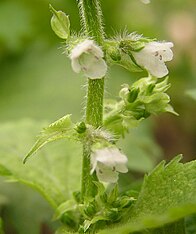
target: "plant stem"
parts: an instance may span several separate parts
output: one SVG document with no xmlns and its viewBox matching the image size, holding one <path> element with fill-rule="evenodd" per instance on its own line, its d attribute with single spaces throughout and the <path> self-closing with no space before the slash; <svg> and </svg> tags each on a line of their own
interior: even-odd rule
<svg viewBox="0 0 196 234">
<path fill-rule="evenodd" d="M 92 125 L 97 128 L 101 126 L 102 126 L 103 118 L 103 104 L 104 86 L 104 78 L 102 79 L 94 79 L 96 80 L 89 79 L 88 82 L 87 102 L 86 107 L 86 122 L 91 125 Z"/>
<path fill-rule="evenodd" d="M 91 37 L 100 45 L 102 44 L 104 37 L 104 33 L 102 19 L 102 15 L 101 6 L 100 8 L 99 0 L 79 0 L 79 7 L 82 24 L 84 28 L 85 34 Z"/>
<path fill-rule="evenodd" d="M 102 14 L 101 9 L 99 4 L 99 0 L 79 0 L 79 8 L 82 22 L 86 35 L 92 38 L 98 45 L 102 45 L 104 37 L 104 32 L 102 24 Z M 87 98 L 85 118 L 86 123 L 91 125 L 97 128 L 102 126 L 103 116 L 103 107 L 104 85 L 104 78 L 100 79 L 88 79 L 88 83 Z M 87 139 L 83 146 L 83 157 L 82 174 L 81 197 L 82 202 L 84 201 L 84 197 L 90 197 L 95 195 L 95 190 L 93 182 L 93 177 L 90 173 L 91 167 L 90 160 L 91 148 L 91 144 Z"/>
</svg>

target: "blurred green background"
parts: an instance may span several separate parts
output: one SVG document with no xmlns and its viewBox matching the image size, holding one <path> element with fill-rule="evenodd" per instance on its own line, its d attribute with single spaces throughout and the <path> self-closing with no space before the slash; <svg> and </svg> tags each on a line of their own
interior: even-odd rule
<svg viewBox="0 0 196 234">
<path fill-rule="evenodd" d="M 73 73 L 70 66 L 70 62 L 63 53 L 63 43 L 52 31 L 50 27 L 50 20 L 49 3 L 57 9 L 64 10 L 70 17 L 72 30 L 80 31 L 80 25 L 76 0 L 0 0 L 0 117 L 1 127 L 8 122 L 13 123 L 29 119 L 51 122 L 69 113 L 73 113 L 73 120 L 77 121 L 82 118 L 83 112 L 86 80 L 83 76 Z M 106 0 L 102 2 L 105 27 L 107 36 L 109 37 L 126 29 L 131 32 L 135 31 L 145 36 L 174 42 L 174 60 L 168 64 L 170 72 L 170 81 L 172 85 L 169 91 L 174 108 L 179 113 L 179 117 L 166 114 L 146 120 L 139 129 L 131 131 L 126 140 L 120 143 L 123 151 L 129 155 L 129 166 L 132 172 L 132 176 L 136 178 L 153 168 L 155 164 L 163 158 L 170 159 L 179 153 L 183 153 L 185 162 L 195 158 L 196 154 L 196 103 L 194 89 L 196 89 L 196 0 L 174 0 L 170 1 L 160 0 L 152 0 L 150 4 L 146 5 L 137 0 Z M 26 233 L 26 228 L 33 224 L 36 228 L 31 234 L 44 233 L 52 233 L 52 228 L 48 227 L 48 221 L 51 217 L 51 210 L 39 195 L 21 185 L 8 185 L 2 182 L 0 186 L 0 211 L 6 221 L 6 233 Z M 106 83 L 106 97 L 111 98 L 117 97 L 121 84 L 126 83 L 130 84 L 145 73 L 132 74 L 122 68 L 114 66 L 109 71 Z M 34 201 L 40 209 L 40 215 L 33 214 L 34 218 L 28 214 L 29 210 L 33 209 Z M 26 221 L 18 216 L 23 213 L 29 215 Z M 122 184 L 126 184 L 126 179 L 121 178 Z M 16 206 L 21 203 L 22 209 Z M 4 156 L 0 154 L 0 158 Z"/>
</svg>

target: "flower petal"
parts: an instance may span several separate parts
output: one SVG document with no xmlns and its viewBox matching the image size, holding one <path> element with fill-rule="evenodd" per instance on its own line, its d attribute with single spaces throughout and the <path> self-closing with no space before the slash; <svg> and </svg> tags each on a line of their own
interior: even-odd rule
<svg viewBox="0 0 196 234">
<path fill-rule="evenodd" d="M 173 53 L 171 49 L 166 49 L 168 50 L 164 50 L 161 52 L 160 53 L 162 57 L 165 62 L 167 61 L 171 61 L 173 58 Z"/>
<path fill-rule="evenodd" d="M 84 71 L 84 73 L 87 77 L 92 79 L 103 78 L 106 74 L 107 70 L 107 66 L 104 60 L 102 59 L 100 59 L 95 62 L 89 67 L 88 68 L 88 69 Z"/>
<path fill-rule="evenodd" d="M 78 59 L 84 52 L 88 52 L 88 51 L 91 47 L 93 45 L 93 41 L 91 40 L 86 40 L 76 45 L 71 52 L 70 57 L 71 61 L 73 59 Z"/>
<path fill-rule="evenodd" d="M 97 176 L 99 180 L 99 181 L 103 182 L 112 183 L 116 183 L 118 179 L 118 173 L 116 171 L 108 170 L 103 170 L 103 171 L 98 168 L 97 167 L 96 172 Z"/>
<path fill-rule="evenodd" d="M 159 78 L 163 77 L 167 75 L 169 71 L 168 71 L 167 67 L 164 62 L 161 62 L 155 59 L 152 59 L 149 63 L 147 68 L 145 65 L 146 71 L 147 69 L 150 73 L 151 74 L 156 77 Z"/>
<path fill-rule="evenodd" d="M 167 75 L 168 74 L 168 70 L 164 62 L 169 61 L 171 61 L 173 57 L 173 53 L 171 49 L 173 47 L 173 43 L 171 42 L 150 42 L 146 44 L 146 45 L 141 51 L 137 52 L 132 52 L 133 55 L 137 63 L 148 71 L 149 73 L 158 78 L 160 78 Z"/>
<path fill-rule="evenodd" d="M 93 40 L 86 40 L 75 46 L 75 47 L 71 52 L 70 57 L 73 70 L 78 73 L 81 71 L 85 72 L 84 73 L 88 78 L 95 79 L 103 78 L 105 75 L 107 71 L 107 65 L 103 58 L 104 54 L 100 47 L 95 44 Z"/>
<path fill-rule="evenodd" d="M 92 167 L 91 172 L 92 174 L 96 167 L 96 173 L 99 180 L 102 181 L 111 183 L 115 183 L 118 179 L 118 172 L 125 173 L 129 170 L 128 169 L 126 165 L 127 161 L 128 161 L 126 156 L 121 153 L 118 148 L 111 146 L 113 147 L 107 147 L 95 150 L 91 155 L 91 165 Z"/>
<path fill-rule="evenodd" d="M 80 65 L 78 60 L 74 59 L 71 61 L 71 65 L 74 72 L 79 73 L 81 70 L 81 65 Z"/>
<path fill-rule="evenodd" d="M 128 172 L 128 170 L 127 166 L 123 163 L 118 163 L 118 165 L 117 163 L 115 167 L 117 172 L 126 173 Z"/>
</svg>

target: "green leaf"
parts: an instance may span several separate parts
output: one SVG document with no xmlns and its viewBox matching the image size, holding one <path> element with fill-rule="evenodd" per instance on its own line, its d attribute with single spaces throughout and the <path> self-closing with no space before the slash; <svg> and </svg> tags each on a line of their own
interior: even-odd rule
<svg viewBox="0 0 196 234">
<path fill-rule="evenodd" d="M 151 171 L 155 166 L 158 160 L 162 159 L 162 151 L 155 141 L 152 129 L 152 120 L 147 119 L 149 120 L 143 122 L 138 128 L 132 129 L 125 139 L 125 140 L 121 141 L 121 146 L 123 150 L 124 148 L 124 152 L 128 157 L 128 166 L 131 170 L 138 171 L 144 173 Z M 123 185 L 126 186 L 128 185 Z"/>
<path fill-rule="evenodd" d="M 28 164 L 22 164 L 22 157 L 34 140 L 34 135 L 45 123 L 40 123 L 36 121 L 26 120 L 12 123 L 5 123 L 0 126 L 0 164 L 5 168 L 12 173 L 12 178 L 33 188 L 39 192 L 50 204 L 55 209 L 62 203 L 69 199 L 70 199 L 72 192 L 80 189 L 80 170 L 76 170 L 76 168 L 81 168 L 81 159 L 80 161 L 81 146 L 70 142 L 60 141 L 54 144 L 50 144 L 47 148 L 38 153 L 38 157 L 33 160 Z M 5 172 L 0 175 L 5 176 Z"/>
<path fill-rule="evenodd" d="M 65 13 L 61 11 L 56 11 L 50 4 L 50 9 L 53 14 L 51 21 L 51 25 L 52 29 L 58 37 L 62 38 L 63 39 L 67 39 L 69 37 L 70 33 L 70 23 L 69 18 Z"/>
<path fill-rule="evenodd" d="M 70 139 L 76 139 L 76 133 L 74 130 L 74 126 L 71 121 L 70 116 L 72 115 L 67 115 L 63 117 L 51 124 L 47 127 L 43 129 L 38 137 L 38 139 L 34 145 L 25 157 L 23 162 L 25 163 L 31 155 L 35 153 L 46 144 L 50 142 L 65 138 Z"/>
<path fill-rule="evenodd" d="M 171 234 L 169 233 L 174 234 L 185 234 L 185 230 L 184 221 L 182 218 L 182 220 L 169 224 L 163 226 L 159 228 L 153 229 L 147 231 L 146 234 Z"/>
<path fill-rule="evenodd" d="M 137 201 L 133 207 L 127 212 L 127 216 L 123 223 L 111 229 L 103 230 L 98 233 L 104 234 L 112 232 L 114 234 L 121 233 L 126 234 L 144 230 L 144 229 L 159 228 L 170 223 L 175 222 L 187 216 L 196 212 L 196 196 L 195 198 L 196 190 L 196 160 L 185 164 L 179 162 L 182 156 L 177 156 L 167 165 L 165 165 L 165 162 L 161 162 L 149 175 L 145 177 L 141 191 Z M 166 233 L 172 233 L 171 231 Z"/>
<path fill-rule="evenodd" d="M 187 217 L 186 219 L 185 217 L 185 224 L 186 230 L 186 234 L 195 234 L 196 232 L 196 213 L 192 215 Z"/>
</svg>

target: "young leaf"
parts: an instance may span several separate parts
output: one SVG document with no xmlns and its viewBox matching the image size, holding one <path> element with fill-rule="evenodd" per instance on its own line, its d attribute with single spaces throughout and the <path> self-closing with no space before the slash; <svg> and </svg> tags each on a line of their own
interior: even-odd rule
<svg viewBox="0 0 196 234">
<path fill-rule="evenodd" d="M 63 39 L 67 39 L 69 37 L 70 33 L 70 23 L 69 18 L 65 13 L 61 11 L 56 11 L 50 4 L 50 9 L 53 14 L 51 21 L 51 26 L 53 30 L 57 36 Z"/>
<path fill-rule="evenodd" d="M 143 231 L 144 229 L 148 229 L 161 227 L 170 223 L 175 222 L 187 216 L 196 212 L 196 196 L 195 198 L 196 190 L 196 160 L 185 164 L 179 162 L 182 156 L 176 156 L 169 164 L 165 166 L 165 162 L 160 163 L 149 175 L 145 177 L 141 191 L 137 201 L 133 207 L 128 210 L 126 218 L 121 226 L 120 225 L 115 228 L 113 226 L 112 232 L 113 234 L 122 233 L 126 234 L 131 233 L 138 231 Z M 107 229 L 99 232 L 101 234 L 105 234 L 111 232 L 111 229 Z M 174 233 L 167 230 L 166 234 L 167 233 Z M 171 230 L 173 228 L 171 225 Z"/>
<path fill-rule="evenodd" d="M 51 124 L 47 127 L 43 129 L 38 137 L 37 141 L 25 157 L 23 161 L 23 163 L 26 163 L 27 159 L 33 154 L 35 153 L 46 144 L 50 142 L 65 138 L 70 139 L 76 139 L 76 133 L 74 130 L 74 126 L 72 122 L 71 123 L 70 115 L 67 115 L 63 117 Z"/>
</svg>

